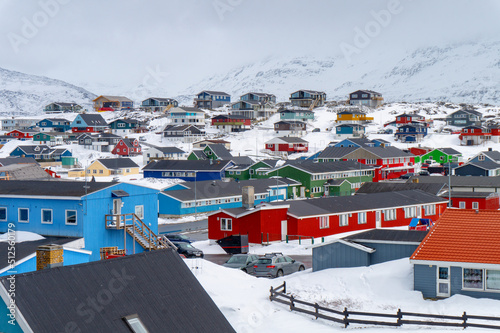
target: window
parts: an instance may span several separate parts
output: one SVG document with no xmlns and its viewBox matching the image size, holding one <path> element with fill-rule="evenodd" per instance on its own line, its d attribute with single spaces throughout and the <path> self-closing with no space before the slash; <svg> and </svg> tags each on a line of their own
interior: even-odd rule
<svg viewBox="0 0 500 333">
<path fill-rule="evenodd" d="M 367 216 L 366 212 L 359 212 L 358 215 L 358 224 L 366 224 L 367 222 Z"/>
<path fill-rule="evenodd" d="M 47 224 L 51 224 L 53 223 L 52 210 L 53 209 L 42 209 L 41 212 L 41 223 Z"/>
<path fill-rule="evenodd" d="M 427 216 L 435 215 L 436 213 L 436 206 L 434 205 L 425 205 L 423 206 L 424 210 L 424 214 Z"/>
<path fill-rule="evenodd" d="M 348 214 L 343 214 L 339 215 L 339 226 L 347 226 L 348 224 Z"/>
<path fill-rule="evenodd" d="M 477 202 L 473 202 L 472 205 L 472 209 L 479 209 L 479 203 Z"/>
<path fill-rule="evenodd" d="M 466 207 L 466 203 L 462 201 L 460 201 L 459 204 L 459 208 L 461 209 L 465 209 Z"/>
<path fill-rule="evenodd" d="M 463 271 L 463 288 L 472 289 L 483 289 L 483 271 L 482 269 L 478 269 L 464 268 Z"/>
<path fill-rule="evenodd" d="M 144 217 L 144 206 L 142 205 L 137 205 L 139 206 L 135 206 L 135 214 L 138 218 L 143 219 Z"/>
<path fill-rule="evenodd" d="M 137 314 L 136 314 L 128 316 L 122 318 L 125 320 L 131 331 L 131 332 L 136 333 L 148 333 L 148 331 L 143 323 L 140 319 Z"/>
<path fill-rule="evenodd" d="M 405 214 L 405 218 L 409 218 L 416 217 L 416 207 L 406 207 L 405 209 L 404 207 Z"/>
<path fill-rule="evenodd" d="M 329 216 L 323 216 L 319 218 L 320 224 L 320 229 L 324 229 L 329 228 Z"/>
<path fill-rule="evenodd" d="M 486 270 L 486 289 L 489 290 L 500 290 L 500 270 Z"/>
<path fill-rule="evenodd" d="M 480 155 L 479 157 L 478 155 L 478 160 L 480 161 L 484 161 L 485 160 L 485 156 L 484 155 Z"/>
<path fill-rule="evenodd" d="M 77 211 L 75 210 L 66 210 L 65 213 L 65 222 L 66 224 L 75 225 L 77 224 Z"/>
<path fill-rule="evenodd" d="M 27 208 L 18 208 L 18 221 L 21 222 L 29 222 L 29 209 Z"/>
<path fill-rule="evenodd" d="M 221 230 L 225 230 L 230 231 L 232 230 L 232 219 L 225 218 L 221 218 Z"/>
<path fill-rule="evenodd" d="M 396 220 L 396 209 L 389 209 L 384 211 L 384 217 L 385 221 L 394 220 Z"/>
<path fill-rule="evenodd" d="M 7 221 L 7 208 L 5 207 L 0 207 L 0 221 Z"/>
</svg>

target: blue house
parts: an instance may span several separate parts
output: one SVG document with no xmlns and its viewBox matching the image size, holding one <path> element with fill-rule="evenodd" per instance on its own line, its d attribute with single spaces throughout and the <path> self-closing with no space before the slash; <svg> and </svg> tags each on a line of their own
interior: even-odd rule
<svg viewBox="0 0 500 333">
<path fill-rule="evenodd" d="M 500 246 L 500 236 L 498 229 L 500 218 L 500 210 L 481 210 L 448 208 L 435 224 L 431 231 L 421 243 L 410 258 L 410 262 L 413 266 L 414 289 L 421 292 L 424 298 L 444 298 L 459 294 L 472 297 L 500 299 Z"/>
<path fill-rule="evenodd" d="M 102 132 L 108 128 L 108 124 L 100 114 L 78 114 L 71 124 L 71 128 L 74 133 L 83 132 Z"/>
<path fill-rule="evenodd" d="M 39 127 L 41 132 L 65 132 L 71 129 L 71 124 L 68 120 L 60 118 L 46 118 L 36 123 L 36 126 Z"/>
<path fill-rule="evenodd" d="M 476 161 L 474 162 L 470 161 L 467 163 L 457 167 L 453 169 L 453 174 L 457 176 L 479 176 L 492 177 L 500 175 L 500 164 L 489 160 L 482 161 Z"/>
<path fill-rule="evenodd" d="M 407 124 L 399 127 L 398 128 L 395 134 L 397 140 L 399 140 L 404 143 L 409 142 L 420 142 L 427 134 L 427 126 L 424 124 Z"/>
<path fill-rule="evenodd" d="M 199 108 L 212 109 L 220 107 L 231 102 L 230 95 L 224 92 L 216 91 L 202 91 L 195 96 L 194 103 L 195 107 Z"/>
<path fill-rule="evenodd" d="M 62 157 L 72 157 L 72 153 L 68 150 L 64 148 L 52 148 L 46 145 L 32 145 L 28 146 L 19 146 L 14 149 L 10 154 L 11 157 L 29 157 L 33 158 L 38 161 L 54 161 L 58 162 L 62 160 Z"/>
<path fill-rule="evenodd" d="M 233 161 L 223 160 L 219 160 L 215 161 L 211 160 L 157 160 L 151 162 L 143 168 L 143 174 L 144 178 L 162 178 L 181 179 L 187 181 L 219 180 L 225 177 L 225 170 L 234 165 Z"/>
<path fill-rule="evenodd" d="M 161 191 L 159 195 L 159 213 L 161 217 L 181 216 L 191 214 L 209 212 L 215 211 L 221 209 L 242 207 L 242 188 L 245 186 L 254 186 L 255 205 L 264 202 L 269 202 L 279 200 L 286 200 L 289 188 L 300 185 L 298 181 L 280 177 L 266 179 L 258 179 L 239 181 L 209 181 L 189 182 L 178 184 L 167 188 Z"/>
<path fill-rule="evenodd" d="M 337 139 L 352 138 L 357 138 L 364 137 L 365 133 L 365 126 L 357 124 L 340 124 L 342 125 L 337 125 L 335 128 L 335 136 L 333 136 Z"/>
<path fill-rule="evenodd" d="M 493 148 L 488 148 L 488 151 L 485 151 L 481 152 L 473 157 L 468 161 L 469 163 L 474 162 L 478 162 L 489 161 L 497 163 L 500 163 L 500 152 L 497 151 L 492 149 Z"/>
<path fill-rule="evenodd" d="M 6 232 L 14 226 L 15 231 L 29 231 L 45 236 L 72 237 L 84 238 L 83 250 L 93 251 L 89 260 L 100 260 L 100 249 L 104 247 L 119 247 L 128 253 L 141 252 L 146 248 L 156 248 L 158 240 L 156 236 L 158 232 L 157 215 L 158 209 L 157 190 L 131 184 L 102 182 L 54 181 L 2 181 L 0 185 L 0 232 Z M 140 229 L 143 233 L 151 244 L 145 244 L 144 240 L 136 239 Z M 137 228 L 132 228 L 133 223 Z"/>
<path fill-rule="evenodd" d="M 145 100 L 141 102 L 141 108 L 142 108 L 149 112 L 164 112 L 170 108 L 172 107 L 176 107 L 178 106 L 178 102 L 174 99 L 170 98 L 162 98 L 152 97 Z"/>
<path fill-rule="evenodd" d="M 427 236 L 427 231 L 390 230 L 386 229 L 372 229 L 326 243 L 321 244 L 313 247 L 313 271 L 317 271 L 332 268 L 368 266 L 398 259 L 410 257 L 423 239 Z"/>
</svg>

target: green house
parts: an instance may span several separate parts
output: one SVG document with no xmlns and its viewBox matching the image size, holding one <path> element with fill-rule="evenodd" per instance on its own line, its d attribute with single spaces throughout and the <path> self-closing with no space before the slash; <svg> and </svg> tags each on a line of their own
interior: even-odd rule
<svg viewBox="0 0 500 333">
<path fill-rule="evenodd" d="M 257 170 L 257 178 L 277 176 L 289 178 L 302 183 L 299 192 L 294 193 L 293 197 L 302 197 L 341 196 L 350 195 L 365 182 L 371 182 L 374 176 L 375 167 L 365 165 L 355 161 L 340 161 L 319 163 L 308 160 L 294 160 L 276 168 L 267 171 L 263 170 Z"/>
<path fill-rule="evenodd" d="M 226 170 L 225 175 L 227 178 L 231 178 L 241 180 L 245 180 L 258 178 L 262 179 L 263 178 L 270 178 L 266 176 L 258 175 L 259 170 L 263 174 L 276 166 L 277 160 L 263 160 L 247 166 L 239 166 L 237 165 Z"/>
<path fill-rule="evenodd" d="M 233 156 L 226 148 L 223 144 L 211 144 L 200 150 L 193 150 L 186 159 L 191 160 L 229 160 L 233 158 Z"/>
<path fill-rule="evenodd" d="M 35 143 L 42 144 L 48 144 L 54 141 L 55 141 L 55 136 L 47 133 L 42 132 L 34 135 L 33 136 L 33 140 Z"/>
<path fill-rule="evenodd" d="M 427 161 L 429 161 L 441 164 L 455 162 L 461 162 L 462 158 L 462 154 L 456 150 L 452 148 L 437 148 L 423 155 L 415 157 L 415 163 L 424 163 Z"/>
<path fill-rule="evenodd" d="M 299 120 L 301 121 L 314 120 L 314 112 L 309 110 L 284 110 L 280 111 L 280 120 Z"/>
</svg>

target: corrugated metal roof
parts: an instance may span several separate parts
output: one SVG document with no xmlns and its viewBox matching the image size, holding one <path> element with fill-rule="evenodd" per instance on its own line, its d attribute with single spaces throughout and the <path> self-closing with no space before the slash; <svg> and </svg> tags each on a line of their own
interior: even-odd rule
<svg viewBox="0 0 500 333">
<path fill-rule="evenodd" d="M 85 195 L 117 184 L 118 183 L 106 182 L 88 182 L 76 181 L 56 180 L 52 179 L 52 180 L 43 181 L 39 180 L 24 180 L 0 181 L 0 195 L 5 195 L 50 196 L 75 196 L 80 197 Z"/>
<path fill-rule="evenodd" d="M 344 239 L 357 242 L 368 241 L 378 241 L 401 242 L 420 242 L 424 239 L 428 232 L 427 231 L 405 230 L 378 229 L 377 229 L 374 229 L 348 236 L 343 238 Z"/>
</svg>

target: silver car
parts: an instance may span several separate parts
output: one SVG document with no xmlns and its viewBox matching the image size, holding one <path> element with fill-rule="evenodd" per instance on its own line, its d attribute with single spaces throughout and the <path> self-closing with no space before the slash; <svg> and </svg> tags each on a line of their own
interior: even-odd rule
<svg viewBox="0 0 500 333">
<path fill-rule="evenodd" d="M 255 263 L 253 267 L 254 269 L 252 275 L 259 277 L 278 277 L 294 273 L 298 271 L 302 271 L 305 269 L 305 265 L 301 262 L 293 259 L 280 253 L 270 253 L 272 254 L 267 254 L 263 257 L 259 258 Z"/>
<path fill-rule="evenodd" d="M 259 255 L 247 254 L 235 254 L 228 260 L 223 264 L 224 267 L 235 268 L 239 269 L 247 273 L 249 273 L 253 272 L 253 265 L 255 261 L 259 259 Z"/>
</svg>

